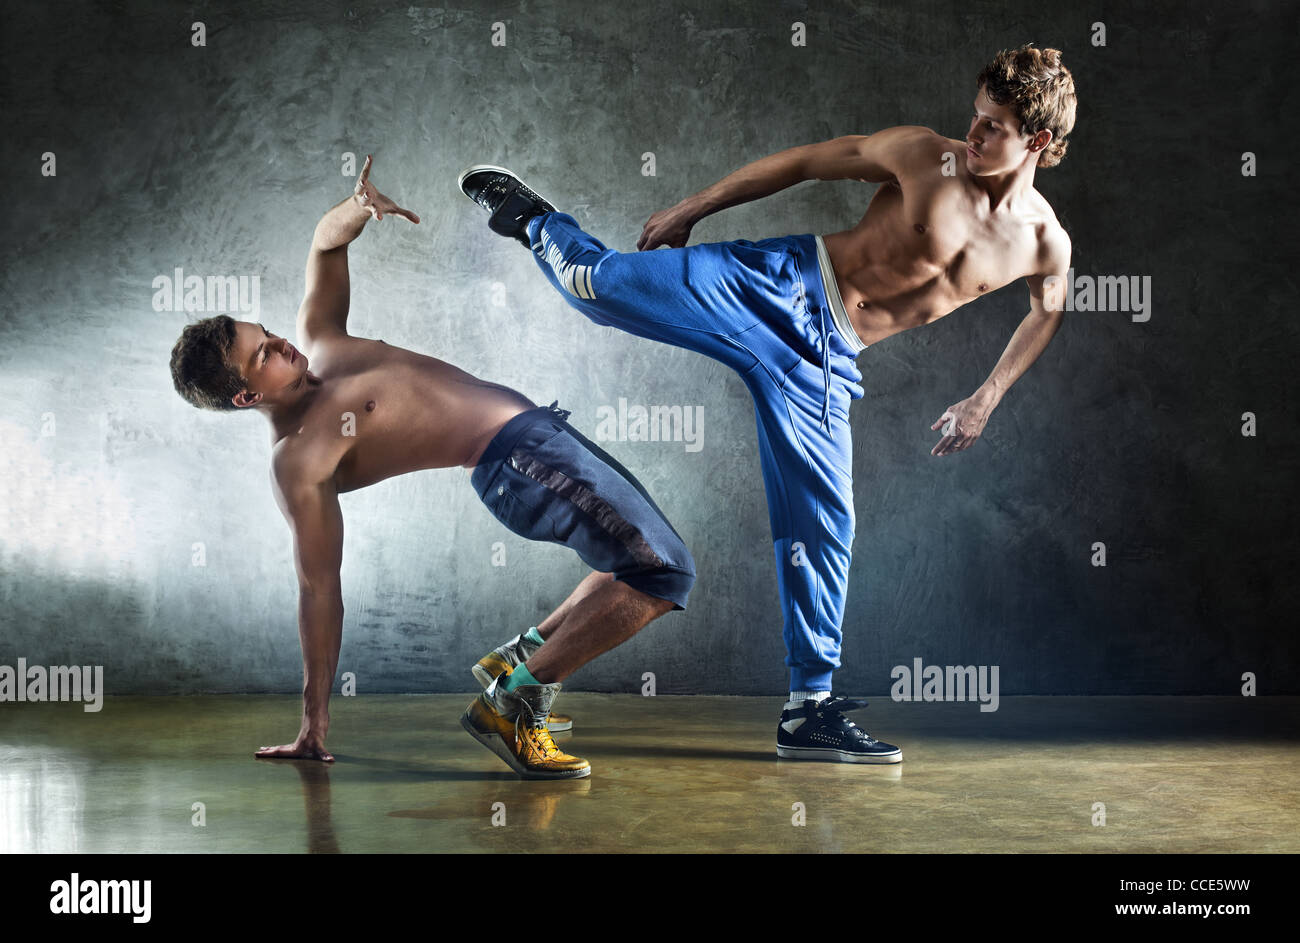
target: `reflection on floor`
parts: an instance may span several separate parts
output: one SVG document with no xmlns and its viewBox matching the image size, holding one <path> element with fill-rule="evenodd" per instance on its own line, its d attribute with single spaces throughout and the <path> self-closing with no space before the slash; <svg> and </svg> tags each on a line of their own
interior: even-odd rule
<svg viewBox="0 0 1300 943">
<path fill-rule="evenodd" d="M 556 736 L 563 748 L 591 760 L 592 777 L 568 782 L 524 782 L 463 731 L 457 722 L 469 695 L 335 697 L 329 744 L 337 763 L 254 760 L 255 748 L 294 739 L 301 702 L 292 696 L 115 697 L 93 714 L 74 703 L 0 704 L 0 852 L 440 852 L 509 851 L 966 852 L 1297 852 L 1300 844 L 1300 698 L 1154 697 L 1003 697 L 996 712 L 980 712 L 974 702 L 898 703 L 879 697 L 852 718 L 872 734 L 902 747 L 902 765 L 869 766 L 777 760 L 774 746 L 781 699 L 564 694 L 557 706 L 575 717 L 574 731 Z"/>
</svg>

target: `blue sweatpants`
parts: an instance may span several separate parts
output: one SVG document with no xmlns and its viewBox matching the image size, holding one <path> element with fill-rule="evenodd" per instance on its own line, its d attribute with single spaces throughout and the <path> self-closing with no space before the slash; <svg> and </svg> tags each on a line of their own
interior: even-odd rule
<svg viewBox="0 0 1300 943">
<path fill-rule="evenodd" d="M 567 302 L 596 323 L 704 354 L 736 370 L 750 390 L 755 404 L 761 465 L 771 523 L 791 690 L 831 690 L 831 673 L 840 664 L 841 630 L 854 530 L 851 435 L 848 417 L 849 401 L 863 397 L 854 350 L 835 327 L 822 283 L 813 234 L 628 253 L 613 252 L 587 233 L 568 214 L 548 213 L 529 221 L 528 232 L 538 266 Z"/>
</svg>

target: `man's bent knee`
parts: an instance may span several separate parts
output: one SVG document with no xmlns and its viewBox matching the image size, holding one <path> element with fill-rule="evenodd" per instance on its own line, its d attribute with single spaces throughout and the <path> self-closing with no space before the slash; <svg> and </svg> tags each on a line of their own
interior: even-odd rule
<svg viewBox="0 0 1300 943">
<path fill-rule="evenodd" d="M 693 563 L 688 554 L 685 567 L 663 565 L 618 575 L 616 578 L 642 593 L 665 602 L 672 609 L 685 609 L 696 576 Z"/>
</svg>

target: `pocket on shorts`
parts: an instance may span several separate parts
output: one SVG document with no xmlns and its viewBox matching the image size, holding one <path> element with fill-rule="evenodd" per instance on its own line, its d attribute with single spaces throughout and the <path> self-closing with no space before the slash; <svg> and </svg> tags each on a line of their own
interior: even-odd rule
<svg viewBox="0 0 1300 943">
<path fill-rule="evenodd" d="M 546 416 L 537 421 L 518 438 L 511 447 L 511 451 L 520 450 L 527 452 L 535 452 L 543 448 L 559 435 L 565 431 L 563 421 L 554 416 Z"/>
<path fill-rule="evenodd" d="M 555 539 L 552 521 L 535 495 L 530 494 L 530 485 L 511 482 L 507 475 L 502 475 L 488 493 L 485 503 L 496 518 L 511 531 L 526 539 L 551 541 Z"/>
</svg>

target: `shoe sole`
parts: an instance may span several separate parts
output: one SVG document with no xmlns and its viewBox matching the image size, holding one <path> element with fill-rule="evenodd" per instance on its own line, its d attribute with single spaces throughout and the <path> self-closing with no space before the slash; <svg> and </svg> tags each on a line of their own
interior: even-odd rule
<svg viewBox="0 0 1300 943">
<path fill-rule="evenodd" d="M 790 747 L 777 745 L 777 753 L 780 758 L 803 760 L 824 760 L 853 763 L 874 764 L 893 764 L 902 762 L 901 750 L 888 754 L 859 754 L 826 748 L 808 748 Z"/>
<path fill-rule="evenodd" d="M 460 719 L 461 726 L 476 740 L 505 762 L 515 772 L 525 779 L 574 779 L 588 777 L 591 772 L 590 766 L 583 769 L 572 771 L 559 771 L 547 773 L 530 770 L 522 764 L 506 745 L 498 734 L 483 734 L 471 723 L 467 714 L 463 714 Z"/>
<path fill-rule="evenodd" d="M 490 171 L 504 173 L 517 180 L 522 184 L 522 179 L 518 175 L 506 168 L 494 165 L 474 165 L 465 170 L 459 175 L 457 183 L 458 186 L 464 193 L 463 186 L 465 179 L 472 174 L 483 171 Z"/>
<path fill-rule="evenodd" d="M 480 665 L 476 664 L 471 670 L 475 678 L 484 690 L 488 688 L 494 679 L 487 670 Z M 562 723 L 552 723 L 548 722 L 548 726 L 552 732 L 561 732 L 570 731 L 573 725 L 572 721 Z"/>
<path fill-rule="evenodd" d="M 463 185 L 468 176 L 478 172 L 488 171 L 506 174 L 534 193 L 539 192 L 532 188 L 517 174 L 507 168 L 495 165 L 474 165 L 462 172 L 458 177 L 457 186 L 464 193 Z"/>
</svg>

